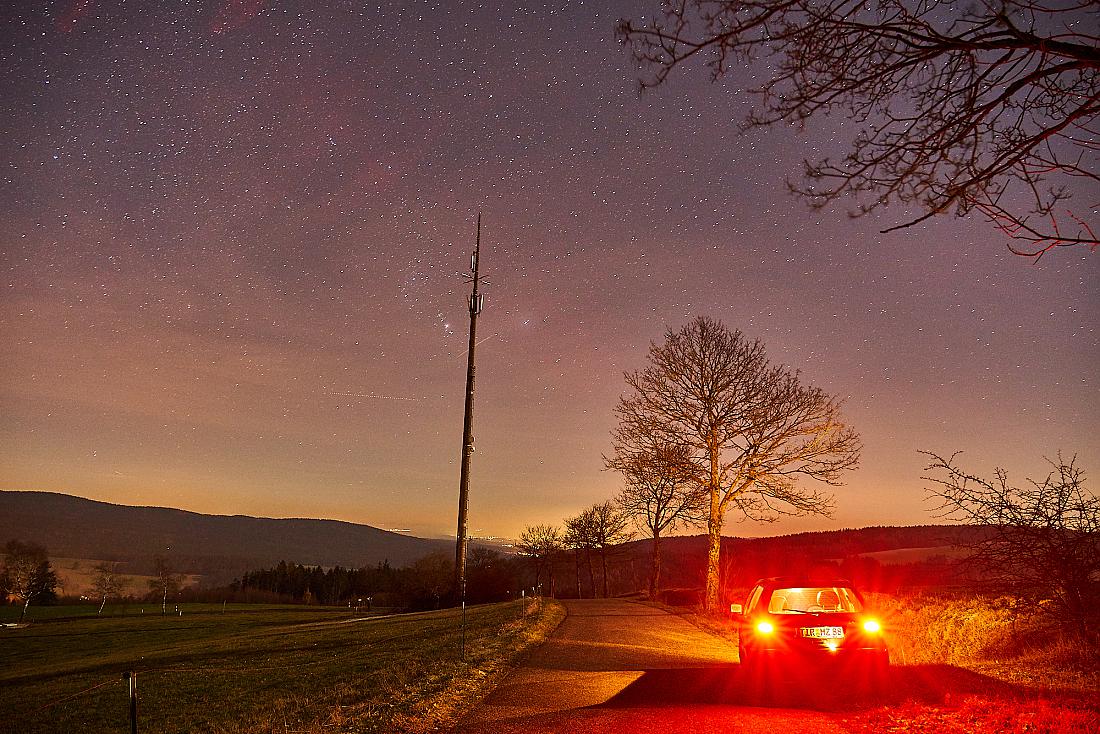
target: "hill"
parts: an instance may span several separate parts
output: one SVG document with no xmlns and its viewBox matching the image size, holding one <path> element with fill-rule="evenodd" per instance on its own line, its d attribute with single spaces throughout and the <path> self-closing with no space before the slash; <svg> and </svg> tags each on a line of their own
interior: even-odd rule
<svg viewBox="0 0 1100 734">
<path fill-rule="evenodd" d="M 167 555 L 177 570 L 203 576 L 205 583 L 225 583 L 247 570 L 271 566 L 282 560 L 309 565 L 357 567 L 389 561 L 391 565 L 402 566 L 435 551 L 451 551 L 453 543 L 407 536 L 364 525 L 332 520 L 302 519 L 277 519 L 242 516 L 207 515 L 170 508 L 123 506 L 51 492 L 0 491 L 0 545 L 12 539 L 36 542 L 46 547 L 52 556 L 82 559 L 115 560 L 125 562 L 125 573 L 151 573 L 154 555 Z"/>
<path fill-rule="evenodd" d="M 781 575 L 817 572 L 839 574 L 852 580 L 866 590 L 896 589 L 903 586 L 946 585 L 963 582 L 950 562 L 963 554 L 956 545 L 982 531 L 968 526 L 927 525 L 923 526 L 881 526 L 755 538 L 724 537 L 722 544 L 722 583 L 725 590 L 739 590 L 749 587 L 758 578 Z M 708 537 L 701 535 L 662 538 L 662 585 L 666 588 L 700 589 L 704 584 Z M 631 578 L 623 583 L 640 588 L 648 574 L 652 540 L 641 539 L 625 545 L 617 561 Z"/>
</svg>

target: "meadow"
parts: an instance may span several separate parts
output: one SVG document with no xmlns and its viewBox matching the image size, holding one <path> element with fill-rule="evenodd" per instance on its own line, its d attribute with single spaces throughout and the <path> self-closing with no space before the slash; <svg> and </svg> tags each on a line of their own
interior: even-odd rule
<svg viewBox="0 0 1100 734">
<path fill-rule="evenodd" d="M 470 607 L 466 612 L 465 657 L 459 656 L 463 637 L 459 610 L 397 615 L 357 615 L 345 607 L 229 605 L 180 605 L 180 612 L 163 616 L 150 607 L 107 608 L 101 618 L 88 606 L 37 608 L 33 623 L 22 628 L 0 627 L 0 711 L 4 712 L 3 724 L 23 733 L 129 731 L 128 671 L 136 671 L 139 732 L 209 732 L 231 734 L 242 732 L 420 732 L 451 719 L 498 675 L 519 652 L 542 639 L 564 616 L 560 604 L 530 600 Z"/>
<path fill-rule="evenodd" d="M 94 581 L 97 571 L 97 564 L 110 562 L 95 559 L 56 557 L 50 557 L 51 565 L 58 579 L 57 595 L 61 597 L 76 597 L 86 596 L 94 600 Z M 117 576 L 121 586 L 115 596 L 124 597 L 141 597 L 150 592 L 150 583 L 156 584 L 156 576 L 130 573 Z M 202 577 L 197 574 L 182 574 L 182 587 L 197 585 Z"/>
</svg>

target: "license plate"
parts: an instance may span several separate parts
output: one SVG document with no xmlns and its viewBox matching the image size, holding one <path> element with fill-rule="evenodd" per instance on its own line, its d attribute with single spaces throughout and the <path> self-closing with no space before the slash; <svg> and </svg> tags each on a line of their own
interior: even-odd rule
<svg viewBox="0 0 1100 734">
<path fill-rule="evenodd" d="M 844 637 L 844 631 L 843 627 L 835 626 L 827 627 L 806 627 L 800 628 L 801 636 L 803 637 L 819 639 L 838 639 Z"/>
</svg>

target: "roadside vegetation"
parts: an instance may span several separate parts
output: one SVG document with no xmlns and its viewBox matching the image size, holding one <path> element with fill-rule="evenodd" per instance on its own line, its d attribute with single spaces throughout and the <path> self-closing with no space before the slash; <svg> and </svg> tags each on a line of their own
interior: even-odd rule
<svg viewBox="0 0 1100 734">
<path fill-rule="evenodd" d="M 128 731 L 127 671 L 137 672 L 139 732 L 157 732 L 422 732 L 449 723 L 475 701 L 524 649 L 543 640 L 565 615 L 559 604 L 549 600 L 527 599 L 467 608 L 464 660 L 460 655 L 462 613 L 457 609 L 401 615 L 357 615 L 350 609 L 312 606 L 180 605 L 178 614 L 163 616 L 158 613 L 94 616 L 74 617 L 0 629 L 0 710 L 24 732 Z M 64 606 L 50 609 L 61 617 Z"/>
<path fill-rule="evenodd" d="M 958 734 L 980 731 L 1040 734 L 1074 734 L 1100 730 L 1100 652 L 1079 636 L 1055 624 L 1040 610 L 1021 605 L 1019 598 L 968 593 L 926 592 L 902 596 L 875 595 L 871 602 L 884 619 L 897 679 L 903 683 L 900 701 L 866 711 L 847 722 L 853 732 L 901 731 Z"/>
<path fill-rule="evenodd" d="M 1022 607 L 1011 598 L 942 589 L 893 594 L 877 593 L 867 594 L 868 607 L 883 621 L 893 665 L 885 695 L 875 698 L 842 700 L 839 707 L 859 710 L 843 719 L 847 729 L 855 734 L 877 734 L 881 732 L 913 732 L 919 734 L 971 734 L 975 732 L 1065 734 L 1100 731 L 1100 652 L 1050 622 L 1049 618 Z M 658 605 L 736 644 L 737 632 L 731 616 L 707 613 L 697 604 L 674 606 L 688 596 L 670 591 Z M 746 589 L 733 592 L 740 599 L 747 593 Z"/>
<path fill-rule="evenodd" d="M 870 603 L 884 619 L 894 663 L 904 665 L 939 664 L 957 665 L 1007 681 L 1047 688 L 1075 688 L 1100 690 L 1100 651 L 1055 625 L 1037 611 L 1022 605 L 1014 597 L 927 591 L 904 596 L 871 595 Z"/>
</svg>

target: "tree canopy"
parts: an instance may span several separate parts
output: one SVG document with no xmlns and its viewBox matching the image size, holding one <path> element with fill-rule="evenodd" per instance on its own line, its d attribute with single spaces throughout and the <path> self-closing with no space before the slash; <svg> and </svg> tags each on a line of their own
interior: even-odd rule
<svg viewBox="0 0 1100 734">
<path fill-rule="evenodd" d="M 661 563 L 661 535 L 682 525 L 695 525 L 705 521 L 708 497 L 705 485 L 698 480 L 698 469 L 687 446 L 665 443 L 644 423 L 634 421 L 621 424 L 612 431 L 613 455 L 605 458 L 606 467 L 620 471 L 626 484 L 614 500 L 637 525 L 646 529 L 653 540 L 649 589 L 650 597 L 655 599 L 660 587 Z"/>
<path fill-rule="evenodd" d="M 840 420 L 840 402 L 820 389 L 802 385 L 799 372 L 768 363 L 762 343 L 748 340 L 740 331 L 730 331 L 720 322 L 701 316 L 679 330 L 668 329 L 663 343 L 651 345 L 646 369 L 625 374 L 630 393 L 620 399 L 616 412 L 623 431 L 646 432 L 663 445 L 679 446 L 696 466 L 695 473 L 709 497 L 706 606 L 713 609 L 718 604 L 721 530 L 726 513 L 734 510 L 747 519 L 769 521 L 783 515 L 826 514 L 831 510 L 831 497 L 817 488 L 804 486 L 800 480 L 809 479 L 829 485 L 840 485 L 842 473 L 857 466 L 861 445 L 857 432 Z"/>
<path fill-rule="evenodd" d="M 894 203 L 919 211 L 886 231 L 910 226 L 941 213 L 980 214 L 1008 237 L 1012 251 L 1037 257 L 1055 247 L 1081 245 L 1094 249 L 1100 244 L 1095 217 L 1100 99 L 1100 55 L 1096 3 L 1091 1 L 1006 0 L 951 4 L 921 0 L 688 0 L 663 4 L 663 11 L 650 22 L 620 21 L 618 35 L 642 67 L 642 87 L 661 84 L 682 62 L 701 57 L 715 79 L 736 66 L 764 58 L 772 75 L 756 92 L 760 104 L 744 123 L 745 128 L 804 122 L 812 117 L 833 112 L 844 114 L 860 125 L 849 150 L 839 161 L 829 158 L 805 163 L 805 181 L 789 184 L 818 208 L 834 201 L 857 202 L 849 211 L 857 216 Z M 1082 203 L 1069 201 L 1076 193 L 1089 197 Z"/>
<path fill-rule="evenodd" d="M 531 559 L 534 565 L 536 586 L 541 585 L 542 573 L 545 569 L 548 573 L 548 588 L 549 596 L 554 597 L 554 567 L 555 557 L 565 549 L 562 533 L 559 528 L 546 524 L 537 524 L 528 527 L 522 532 L 516 547 L 521 554 Z"/>
</svg>

